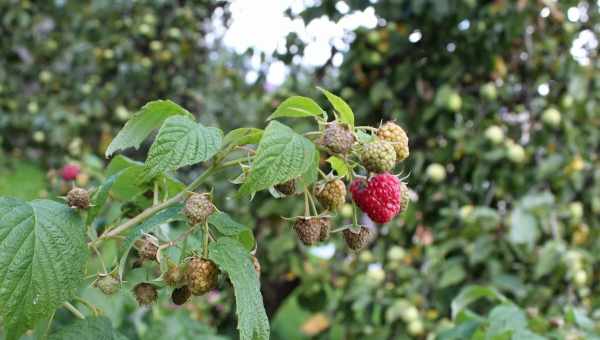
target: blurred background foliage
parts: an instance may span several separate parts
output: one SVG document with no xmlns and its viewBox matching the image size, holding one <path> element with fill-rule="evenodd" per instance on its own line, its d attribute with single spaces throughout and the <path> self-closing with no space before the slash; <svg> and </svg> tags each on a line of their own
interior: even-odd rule
<svg viewBox="0 0 600 340">
<path fill-rule="evenodd" d="M 311 249 L 299 245 L 283 217 L 302 210 L 300 199 L 276 200 L 262 193 L 250 205 L 222 196 L 219 205 L 255 228 L 265 301 L 272 321 L 273 339 L 355 339 L 365 336 L 388 339 L 594 339 L 600 327 L 598 220 L 600 213 L 600 62 L 598 58 L 599 4 L 593 1 L 357 0 L 340 1 L 324 0 L 288 16 L 308 22 L 325 16 L 336 23 L 353 11 L 373 8 L 379 22 L 374 29 L 359 28 L 350 34 L 351 43 L 347 51 L 331 46 L 331 58 L 321 66 L 305 69 L 292 61 L 304 52 L 307 43 L 292 33 L 274 55 L 292 70 L 286 82 L 275 89 L 267 83 L 263 67 L 254 81 L 247 81 L 248 59 L 253 53 L 237 54 L 224 47 L 217 36 L 209 38 L 217 11 L 224 27 L 228 25 L 228 3 L 206 1 L 145 1 L 40 2 L 6 1 L 0 4 L 0 133 L 1 138 L 0 193 L 29 198 L 63 191 L 66 184 L 45 173 L 69 161 L 79 161 L 85 170 L 78 183 L 89 186 L 102 177 L 103 149 L 130 114 L 150 99 L 169 98 L 198 114 L 202 123 L 218 125 L 225 130 L 246 125 L 260 127 L 282 97 L 293 94 L 316 97 L 315 84 L 330 88 L 349 102 L 363 125 L 394 119 L 407 130 L 412 154 L 405 164 L 413 201 L 404 216 L 378 229 L 378 237 L 368 250 L 352 255 L 338 239 L 330 245 Z M 131 338 L 156 339 L 171 336 L 181 340 L 208 333 L 235 336 L 231 292 L 223 291 L 199 299 L 188 311 L 176 310 L 165 301 L 151 312 L 137 310 L 128 291 L 108 300 L 90 287 L 81 293 L 106 311 L 113 323 Z M 216 192 L 227 193 L 233 187 L 225 181 L 214 182 Z M 333 57 L 341 54 L 344 62 L 337 66 Z M 293 121 L 300 130 L 307 127 L 304 122 Z M 340 226 L 348 217 L 342 213 L 338 218 Z M 193 176 L 197 168 L 184 175 Z"/>
</svg>

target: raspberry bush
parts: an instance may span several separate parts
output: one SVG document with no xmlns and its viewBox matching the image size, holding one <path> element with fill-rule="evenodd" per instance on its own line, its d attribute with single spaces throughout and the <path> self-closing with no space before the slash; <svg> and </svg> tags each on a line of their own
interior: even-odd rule
<svg viewBox="0 0 600 340">
<path fill-rule="evenodd" d="M 387 223 L 408 205 L 408 187 L 392 172 L 396 167 L 396 146 L 401 145 L 402 159 L 408 154 L 406 133 L 396 124 L 386 123 L 383 131 L 375 127 L 355 126 L 354 113 L 342 99 L 324 89 L 320 89 L 334 107 L 333 114 L 329 114 L 310 98 L 295 96 L 283 101 L 271 116 L 266 129 L 240 128 L 225 134 L 219 129 L 201 125 L 189 111 L 169 100 L 159 100 L 146 104 L 125 125 L 107 148 L 106 156 L 111 157 L 105 181 L 94 188 L 72 188 L 63 200 L 40 199 L 28 202 L 10 197 L 0 197 L 0 262 L 3 278 L 0 284 L 0 310 L 8 340 L 16 339 L 42 322 L 51 323 L 57 309 L 64 309 L 83 319 L 84 315 L 74 304 L 89 307 L 93 317 L 86 318 L 87 326 L 106 324 L 97 307 L 75 295 L 81 286 L 88 284 L 107 296 L 113 296 L 122 289 L 128 290 L 142 308 L 152 308 L 165 292 L 174 305 L 183 305 L 193 297 L 234 288 L 240 339 L 269 339 L 270 328 L 260 289 L 260 263 L 253 253 L 262 246 L 256 242 L 251 229 L 236 221 L 211 200 L 216 195 L 227 195 L 212 185 L 214 179 L 232 169 L 238 169 L 238 177 L 231 180 L 241 185 L 237 197 L 252 198 L 257 192 L 267 190 L 274 198 L 303 202 L 305 212 L 299 216 L 282 216 L 289 224 L 289 232 L 296 233 L 300 245 L 311 246 L 341 234 L 350 252 L 359 251 L 375 240 L 375 234 L 359 215 L 359 208 L 376 223 Z M 156 129 L 157 133 L 143 163 L 115 153 L 137 147 Z M 307 117 L 313 120 L 314 131 L 296 132 L 279 120 Z M 131 208 L 124 209 L 109 223 L 99 224 L 112 200 L 128 202 Z M 176 177 L 177 169 L 196 165 L 204 170 L 186 185 Z M 348 205 L 352 206 L 352 224 L 333 225 L 333 216 Z M 103 253 L 110 242 L 117 245 L 120 260 L 115 263 L 104 263 Z M 69 165 L 60 172 L 65 181 L 72 181 L 81 169 Z M 164 233 L 165 227 L 178 226 L 179 234 Z M 91 271 L 90 260 L 101 264 L 95 273 Z M 105 334 L 114 334 L 116 330 L 106 327 Z M 85 327 L 78 322 L 69 327 Z M 349 182 L 352 199 L 347 196 Z M 68 326 L 63 332 L 72 332 Z"/>
</svg>

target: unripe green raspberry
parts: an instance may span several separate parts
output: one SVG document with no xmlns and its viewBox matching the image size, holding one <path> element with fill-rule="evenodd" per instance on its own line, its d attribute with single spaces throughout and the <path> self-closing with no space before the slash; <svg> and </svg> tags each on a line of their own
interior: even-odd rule
<svg viewBox="0 0 600 340">
<path fill-rule="evenodd" d="M 393 169 L 396 162 L 396 152 L 392 144 L 385 141 L 378 140 L 364 145 L 360 156 L 362 164 L 369 172 L 380 173 L 388 172 Z"/>
<path fill-rule="evenodd" d="M 542 119 L 544 123 L 552 127 L 557 127 L 560 125 L 561 119 L 561 114 L 556 108 L 552 107 L 545 110 L 542 115 Z"/>
<path fill-rule="evenodd" d="M 328 125 L 324 131 L 321 140 L 321 144 L 326 148 L 333 153 L 338 154 L 344 154 L 350 151 L 355 141 L 355 137 L 354 135 L 347 125 L 336 122 L 333 122 L 328 124 Z"/>
<path fill-rule="evenodd" d="M 87 209 L 90 204 L 90 200 L 88 191 L 82 188 L 75 187 L 69 191 L 67 195 L 67 201 L 69 206 L 73 208 L 83 209 Z"/>
<path fill-rule="evenodd" d="M 219 270 L 217 267 L 212 261 L 198 257 L 194 257 L 187 263 L 186 274 L 187 283 L 193 295 L 202 295 L 215 288 L 218 280 Z"/>
<path fill-rule="evenodd" d="M 193 225 L 204 223 L 207 219 L 216 209 L 206 193 L 193 193 L 187 200 L 183 212 L 187 217 L 190 224 Z"/>
<path fill-rule="evenodd" d="M 100 291 L 106 295 L 112 295 L 118 291 L 120 287 L 120 281 L 113 276 L 109 274 L 100 275 L 94 284 Z"/>
<path fill-rule="evenodd" d="M 427 167 L 426 172 L 427 177 L 432 181 L 436 183 L 438 183 L 442 181 L 446 178 L 446 172 L 444 167 L 440 164 L 436 163 L 432 163 Z"/>
<path fill-rule="evenodd" d="M 393 122 L 389 121 L 380 127 L 377 132 L 377 136 L 382 140 L 392 143 L 396 153 L 396 161 L 400 162 L 407 158 L 409 155 L 408 137 L 405 131 L 398 125 Z"/>
<path fill-rule="evenodd" d="M 499 127 L 500 126 L 492 125 L 485 130 L 485 136 L 488 140 L 494 144 L 500 144 L 504 139 L 504 134 L 503 129 Z"/>
<path fill-rule="evenodd" d="M 346 200 L 346 196 L 347 192 L 346 187 L 343 181 L 339 179 L 335 179 L 318 185 L 315 188 L 315 194 L 320 203 L 327 209 L 333 211 L 340 209 Z"/>
</svg>

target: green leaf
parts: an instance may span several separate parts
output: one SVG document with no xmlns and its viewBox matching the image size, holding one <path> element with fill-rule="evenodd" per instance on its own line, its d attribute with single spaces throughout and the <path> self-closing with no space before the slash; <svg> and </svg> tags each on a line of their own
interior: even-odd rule
<svg viewBox="0 0 600 340">
<path fill-rule="evenodd" d="M 552 272 L 561 262 L 561 258 L 565 250 L 565 245 L 558 241 L 548 241 L 539 251 L 539 253 L 534 270 L 534 277 L 536 280 Z"/>
<path fill-rule="evenodd" d="M 111 161 L 107 167 L 105 174 L 108 178 L 120 172 L 122 172 L 115 181 L 110 190 L 111 196 L 117 200 L 126 202 L 131 201 L 135 201 L 139 196 L 152 189 L 152 183 L 140 183 L 139 180 L 143 175 L 144 171 L 144 164 L 133 160 L 121 155 L 117 155 Z M 184 184 L 172 176 L 168 175 L 162 175 L 155 180 L 159 183 L 166 181 L 167 197 L 169 198 L 174 196 L 186 187 Z M 160 188 L 165 190 L 164 186 Z"/>
<path fill-rule="evenodd" d="M 454 298 L 451 304 L 452 316 L 454 318 L 466 307 L 473 302 L 478 300 L 482 298 L 487 298 L 491 300 L 496 300 L 502 302 L 508 302 L 507 298 L 505 297 L 498 291 L 495 288 L 477 285 L 471 285 L 463 288 L 457 297 Z"/>
<path fill-rule="evenodd" d="M 249 194 L 266 189 L 276 184 L 284 182 L 302 175 L 308 171 L 313 164 L 316 151 L 314 144 L 310 141 L 297 133 L 287 126 L 276 121 L 272 121 L 267 127 L 257 150 L 257 154 L 249 175 L 246 181 L 240 189 L 240 193 L 245 194 Z"/>
<path fill-rule="evenodd" d="M 253 263 L 249 254 L 240 243 L 233 239 L 224 237 L 210 244 L 209 249 L 209 257 L 220 269 L 228 274 L 234 288 L 236 301 L 236 307 L 238 322 L 238 328 L 241 340 L 256 340 L 269 339 L 269 322 L 264 307 L 260 290 L 260 282 L 254 268 Z"/>
<path fill-rule="evenodd" d="M 232 236 L 237 235 L 247 229 L 244 225 L 234 220 L 227 214 L 223 212 L 215 212 L 210 216 L 208 220 L 209 224 L 213 225 L 219 232 L 227 236 Z"/>
<path fill-rule="evenodd" d="M 181 212 L 183 205 L 181 204 L 177 204 L 160 211 L 148 219 L 132 228 L 127 235 L 123 244 L 121 247 L 124 251 L 119 262 L 119 277 L 122 278 L 126 260 L 128 255 L 136 240 L 144 234 L 149 232 L 160 225 L 173 221 L 180 218 L 183 219 Z"/>
<path fill-rule="evenodd" d="M 156 100 L 146 104 L 138 111 L 134 115 L 119 132 L 106 150 L 106 157 L 110 157 L 115 151 L 123 150 L 130 147 L 139 148 L 140 144 L 145 140 L 152 131 L 160 127 L 167 118 L 176 115 L 181 115 L 193 118 L 192 114 L 177 104 L 169 100 Z"/>
<path fill-rule="evenodd" d="M 227 133 L 223 140 L 223 145 L 234 146 L 250 144 L 258 144 L 263 134 L 263 130 L 256 128 L 238 128 Z"/>
<path fill-rule="evenodd" d="M 227 340 L 230 338 L 215 335 L 215 330 L 211 328 L 206 324 L 190 317 L 190 313 L 181 308 L 163 316 L 159 319 L 152 322 L 149 329 L 144 334 L 142 340 L 162 340 L 166 339 L 183 340 L 194 340 L 198 339 L 207 340 Z"/>
<path fill-rule="evenodd" d="M 443 273 L 440 279 L 438 284 L 440 288 L 442 288 L 458 284 L 464 280 L 466 276 L 466 273 L 461 263 L 459 262 L 452 262 L 445 268 Z"/>
<path fill-rule="evenodd" d="M 338 112 L 340 121 L 349 125 L 352 127 L 354 126 L 354 114 L 352 110 L 348 104 L 341 98 L 322 88 L 318 87 L 318 88 L 327 98 L 329 102 L 333 105 L 334 109 Z"/>
<path fill-rule="evenodd" d="M 470 339 L 477 330 L 481 325 L 483 321 L 475 320 L 469 320 L 449 330 L 443 332 L 439 334 L 436 338 L 436 340 L 459 340 Z"/>
<path fill-rule="evenodd" d="M 527 329 L 527 319 L 525 313 L 515 305 L 509 304 L 507 305 L 502 305 L 494 307 L 490 313 L 489 316 L 488 338 L 508 332 L 512 332 L 513 334 L 517 331 Z"/>
<path fill-rule="evenodd" d="M 535 216 L 521 208 L 517 207 L 511 212 L 510 223 L 510 229 L 508 237 L 511 242 L 515 244 L 527 244 L 530 248 L 533 247 L 540 235 L 537 223 Z"/>
<path fill-rule="evenodd" d="M 338 176 L 342 176 L 344 177 L 349 174 L 349 168 L 345 161 L 342 159 L 336 156 L 332 156 L 327 159 L 327 161 L 331 166 L 332 169 L 336 172 Z"/>
<path fill-rule="evenodd" d="M 271 114 L 268 120 L 281 117 L 301 117 L 322 116 L 323 112 L 322 108 L 313 100 L 309 98 L 300 96 L 292 96 L 279 105 L 273 114 Z"/>
<path fill-rule="evenodd" d="M 90 207 L 88 210 L 86 221 L 86 225 L 90 225 L 98 215 L 101 211 L 105 204 L 109 196 L 110 189 L 122 172 L 116 174 L 109 177 L 93 194 L 90 201 L 91 203 Z"/>
<path fill-rule="evenodd" d="M 234 220 L 227 214 L 223 212 L 215 212 L 208 218 L 208 223 L 212 225 L 216 228 L 218 232 L 226 236 L 235 237 L 246 249 L 251 250 L 254 248 L 255 242 L 254 236 L 252 230 L 240 223 Z"/>
<path fill-rule="evenodd" d="M 511 339 L 512 340 L 547 340 L 547 338 L 543 336 L 534 333 L 529 330 L 525 329 L 524 329 L 514 332 Z"/>
<path fill-rule="evenodd" d="M 9 198 L 0 198 L 0 309 L 9 340 L 17 338 L 27 330 L 33 327 L 36 321 L 47 317 L 64 302 L 72 297 L 83 279 L 88 250 L 85 240 L 85 231 L 82 221 L 77 213 L 63 204 L 48 200 L 37 200 L 30 202 Z"/>
<path fill-rule="evenodd" d="M 165 121 L 149 151 L 145 165 L 146 171 L 144 177 L 146 181 L 151 179 L 161 173 L 166 171 L 175 170 L 183 166 L 192 165 L 209 159 L 219 150 L 222 140 L 222 134 L 221 130 L 211 127 L 205 127 L 189 118 L 180 116 L 175 116 L 169 118 Z"/>
<path fill-rule="evenodd" d="M 99 317 L 88 317 L 84 319 L 77 320 L 68 326 L 61 329 L 57 332 L 49 336 L 48 340 L 118 340 L 123 339 L 123 336 L 117 333 L 117 332 L 113 327 L 110 320 L 103 316 Z"/>
<path fill-rule="evenodd" d="M 312 165 L 308 167 L 307 171 L 300 177 L 300 185 L 308 187 L 309 186 L 318 180 L 319 173 L 318 172 L 319 165 L 320 159 L 320 155 L 318 150 L 315 150 L 314 158 L 313 163 Z"/>
</svg>

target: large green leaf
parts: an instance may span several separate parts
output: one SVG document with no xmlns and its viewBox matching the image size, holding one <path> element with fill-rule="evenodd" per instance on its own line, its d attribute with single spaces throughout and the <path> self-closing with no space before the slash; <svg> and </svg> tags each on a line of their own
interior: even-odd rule
<svg viewBox="0 0 600 340">
<path fill-rule="evenodd" d="M 276 121 L 272 121 L 267 127 L 258 148 L 256 157 L 248 178 L 240 189 L 240 193 L 247 194 L 266 189 L 276 184 L 284 182 L 302 175 L 308 171 L 313 164 L 316 151 L 314 144 L 310 141 L 297 133 L 287 126 Z"/>
<path fill-rule="evenodd" d="M 302 117 L 321 116 L 323 115 L 323 111 L 319 105 L 313 100 L 309 98 L 300 96 L 292 96 L 280 104 L 275 111 L 268 119 L 270 120 L 275 118 L 284 117 Z"/>
<path fill-rule="evenodd" d="M 61 304 L 72 297 L 84 276 L 84 268 L 88 253 L 84 235 L 85 231 L 82 221 L 77 213 L 65 205 L 49 200 L 37 200 L 30 202 L 9 198 L 0 198 L 0 309 L 7 332 L 7 340 L 15 339 L 28 329 L 32 327 L 36 321 L 49 316 Z"/>
<path fill-rule="evenodd" d="M 249 254 L 239 242 L 231 238 L 223 237 L 210 244 L 209 249 L 209 258 L 216 263 L 221 270 L 227 273 L 231 281 L 235 291 L 237 318 L 238 316 L 238 327 L 241 340 L 256 340 L 269 339 L 269 322 L 264 307 L 260 290 L 260 283 Z"/>
<path fill-rule="evenodd" d="M 160 127 L 167 118 L 176 115 L 181 115 L 193 118 L 192 114 L 177 104 L 169 100 L 156 100 L 146 104 L 138 111 L 134 115 L 119 132 L 106 150 L 106 157 L 110 157 L 114 152 L 131 147 L 138 148 L 141 143 L 145 140 L 152 131 Z"/>
<path fill-rule="evenodd" d="M 116 340 L 127 339 L 119 334 L 113 327 L 110 320 L 103 316 L 99 317 L 88 317 L 85 319 L 77 320 L 68 326 L 61 329 L 57 332 L 49 336 L 48 340 Z"/>
<path fill-rule="evenodd" d="M 348 104 L 341 98 L 326 90 L 322 88 L 318 87 L 319 90 L 323 93 L 339 115 L 339 119 L 340 121 L 349 125 L 352 127 L 354 126 L 354 114 L 352 110 Z"/>
<path fill-rule="evenodd" d="M 452 317 L 455 318 L 458 314 L 461 311 L 465 308 L 470 304 L 482 298 L 486 298 L 491 300 L 503 302 L 507 302 L 509 300 L 502 295 L 499 291 L 492 287 L 489 287 L 477 285 L 471 285 L 463 288 L 457 297 L 453 298 L 451 305 Z"/>
<path fill-rule="evenodd" d="M 221 130 L 211 127 L 205 127 L 189 118 L 180 116 L 175 116 L 169 118 L 165 121 L 149 151 L 145 166 L 146 169 L 144 177 L 145 181 L 151 179 L 163 172 L 177 169 L 184 166 L 191 165 L 210 159 L 220 148 L 222 141 L 222 134 Z"/>
</svg>

